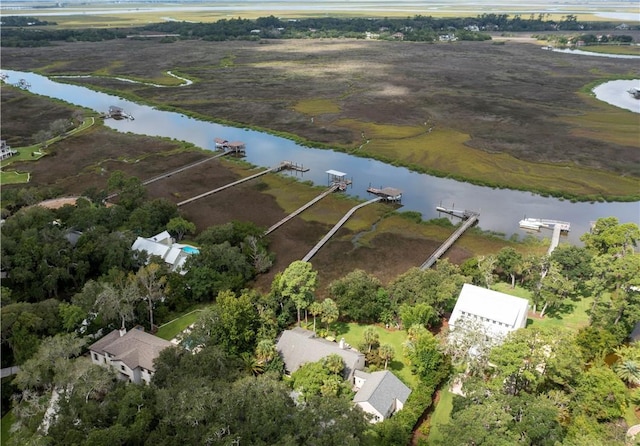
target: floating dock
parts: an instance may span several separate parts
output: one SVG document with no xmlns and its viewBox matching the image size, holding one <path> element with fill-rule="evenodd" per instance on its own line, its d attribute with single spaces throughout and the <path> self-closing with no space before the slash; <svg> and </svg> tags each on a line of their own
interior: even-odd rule
<svg viewBox="0 0 640 446">
<path fill-rule="evenodd" d="M 534 218 L 525 218 L 519 222 L 520 228 L 531 231 L 539 232 L 543 229 L 548 229 L 553 231 L 550 245 L 547 254 L 551 254 L 558 245 L 562 234 L 567 234 L 570 230 L 570 223 L 563 221 Z"/>
<path fill-rule="evenodd" d="M 367 192 L 376 195 L 380 197 L 385 201 L 392 202 L 400 202 L 402 198 L 402 190 L 395 188 L 390 187 L 380 188 L 373 188 L 371 186 L 367 188 Z"/>
<path fill-rule="evenodd" d="M 246 143 L 239 141 L 228 141 L 224 139 L 220 138 L 215 138 L 214 141 L 216 149 L 223 150 L 228 153 L 242 154 L 246 153 Z"/>
<path fill-rule="evenodd" d="M 118 120 L 125 119 L 134 120 L 133 116 L 125 112 L 121 107 L 115 106 L 110 106 L 108 112 L 105 116 L 105 118 L 112 118 Z"/>
<path fill-rule="evenodd" d="M 437 210 L 463 219 L 463 224 L 438 248 L 420 267 L 421 270 L 425 270 L 431 267 L 463 234 L 468 229 L 478 222 L 480 213 L 478 212 L 466 210 L 462 211 L 453 209 L 449 209 L 438 206 Z"/>
<path fill-rule="evenodd" d="M 530 230 L 540 231 L 542 229 L 548 229 L 552 230 L 557 227 L 563 232 L 570 232 L 570 223 L 568 222 L 555 220 L 535 218 L 525 218 L 522 220 L 520 220 L 519 224 L 520 228 Z"/>
</svg>

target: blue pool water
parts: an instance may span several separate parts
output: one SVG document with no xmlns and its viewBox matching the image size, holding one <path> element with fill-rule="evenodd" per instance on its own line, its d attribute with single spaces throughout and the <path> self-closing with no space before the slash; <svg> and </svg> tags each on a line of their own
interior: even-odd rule
<svg viewBox="0 0 640 446">
<path fill-rule="evenodd" d="M 181 249 L 185 252 L 191 254 L 199 254 L 199 250 L 197 248 L 189 246 L 185 246 Z"/>
</svg>

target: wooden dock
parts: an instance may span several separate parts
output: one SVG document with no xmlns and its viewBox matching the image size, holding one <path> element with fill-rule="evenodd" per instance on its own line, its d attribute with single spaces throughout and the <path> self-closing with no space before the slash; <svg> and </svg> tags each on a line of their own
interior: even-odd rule
<svg viewBox="0 0 640 446">
<path fill-rule="evenodd" d="M 334 185 L 324 192 L 305 204 L 301 207 L 290 214 L 267 229 L 264 234 L 265 236 L 276 230 L 278 228 L 316 203 L 330 194 L 336 191 L 339 187 L 338 185 Z"/>
<path fill-rule="evenodd" d="M 470 211 L 463 211 L 462 213 L 464 221 L 462 225 L 438 248 L 420 267 L 421 270 L 425 270 L 431 267 L 455 242 L 463 233 L 477 222 L 480 214 L 478 212 Z M 457 215 L 451 212 L 446 212 L 452 215 Z M 445 210 L 437 209 L 441 212 L 445 212 Z"/>
<path fill-rule="evenodd" d="M 219 158 L 228 154 L 230 152 L 225 152 L 216 155 L 184 166 L 177 169 L 160 175 L 144 181 L 142 184 L 147 185 L 162 179 L 167 178 L 171 176 L 182 172 L 205 163 L 215 159 Z"/>
<path fill-rule="evenodd" d="M 283 170 L 288 169 L 288 165 L 287 162 L 283 162 L 278 165 L 255 174 L 220 187 L 180 202 L 176 204 L 179 207 L 190 203 L 200 199 L 227 189 L 248 181 L 252 180 L 268 173 L 273 172 L 277 172 Z"/>
<path fill-rule="evenodd" d="M 329 239 L 334 235 L 355 212 L 359 209 L 370 204 L 377 202 L 382 200 L 382 197 L 378 197 L 360 204 L 351 208 L 333 228 L 305 255 L 302 261 L 308 262 Z"/>
<path fill-rule="evenodd" d="M 562 227 L 560 225 L 556 225 L 553 229 L 552 237 L 549 248 L 547 254 L 548 255 L 550 255 L 555 249 L 559 244 L 561 234 L 563 231 Z"/>
<path fill-rule="evenodd" d="M 380 197 L 384 200 L 390 202 L 400 202 L 402 198 L 402 190 L 395 188 L 390 187 L 380 188 L 375 188 L 371 186 L 367 188 L 367 192 L 376 195 Z"/>
</svg>

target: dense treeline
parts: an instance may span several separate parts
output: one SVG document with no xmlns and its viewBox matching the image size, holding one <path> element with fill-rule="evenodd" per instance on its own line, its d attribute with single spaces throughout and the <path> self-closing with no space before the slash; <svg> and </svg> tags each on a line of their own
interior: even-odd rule
<svg viewBox="0 0 640 446">
<path fill-rule="evenodd" d="M 47 444 L 227 444 L 240 438 L 251 444 L 309 444 L 406 445 L 424 412 L 432 403 L 432 392 L 450 377 L 460 377 L 466 398 L 455 397 L 451 423 L 440 427 L 448 444 L 622 445 L 626 426 L 622 418 L 630 404 L 640 404 L 639 393 L 630 391 L 640 383 L 640 346 L 624 344 L 640 315 L 640 256 L 634 252 L 640 233 L 636 224 L 621 224 L 614 218 L 600 219 L 582 239 L 585 247 L 561 246 L 550 257 L 524 254 L 508 246 L 493 255 L 470 259 L 459 267 L 443 260 L 432 270 L 411 269 L 386 285 L 359 269 L 330 284 L 327 297 L 321 301 L 315 296 L 317 274 L 307 262 L 296 261 L 274 278 L 270 293 L 263 294 L 243 288 L 251 277 L 269 267 L 271 258 L 256 226 L 237 222 L 205 229 L 193 239 L 201 251 L 187 263 L 187 275 L 169 272 L 160 261 L 131 253 L 130 245 L 136 234 L 148 236 L 166 228 L 178 239 L 196 229 L 176 213 L 175 206 L 161 200 L 146 200 L 140 181 L 117 172 L 110 178 L 108 191 L 88 193 L 100 197 L 117 189 L 118 205 L 106 207 L 87 199 L 55 211 L 33 206 L 12 212 L 2 227 L 2 260 L 8 278 L 3 281 L 2 332 L 3 356 L 22 365 L 12 388 L 3 388 L 3 409 L 8 408 L 7 396 L 14 392 L 13 408 L 17 423 L 10 445 L 46 439 Z M 334 357 L 302 367 L 289 381 L 283 379 L 283 363 L 274 347 L 279 332 L 311 315 L 317 335 L 326 335 L 336 320 L 404 327 L 408 335 L 402 350 L 417 381 L 404 409 L 389 420 L 371 427 L 362 412 L 351 404 L 353 390 L 341 377 L 344 363 Z M 590 326 L 575 330 L 532 328 L 512 333 L 501 346 L 490 342 L 479 325 L 461 326 L 452 338 L 430 333 L 452 309 L 463 283 L 492 286 L 498 281 L 530 290 L 533 310 L 541 318 L 566 314 L 577 301 L 591 297 Z M 179 312 L 196 302 L 216 302 L 203 311 L 179 347 L 165 349 L 155 363 L 156 373 L 149 387 L 119 382 L 112 370 L 95 366 L 79 355 L 90 341 L 86 335 L 102 329 L 153 323 L 171 311 Z M 362 346 L 370 370 L 384 369 L 397 352 L 380 343 L 374 330 L 365 330 Z M 54 417 L 43 417 L 54 391 L 58 410 Z M 66 237 L 71 229 L 80 235 L 73 246 Z"/>
<path fill-rule="evenodd" d="M 96 318 L 99 307 L 110 304 L 107 294 L 122 295 L 128 290 L 139 288 L 140 275 L 153 272 L 166 283 L 165 299 L 154 303 L 156 325 L 171 315 L 199 302 L 209 302 L 222 290 L 238 291 L 257 274 L 270 268 L 273 258 L 267 251 L 267 240 L 258 236 L 264 231 L 248 223 L 233 222 L 203 231 L 194 241 L 200 248 L 200 254 L 188 260 L 189 273 L 183 274 L 149 270 L 147 257 L 130 249 L 137 236 L 150 237 L 167 229 L 178 240 L 195 231 L 195 225 L 179 215 L 176 205 L 164 199 L 146 200 L 144 188 L 139 180 L 116 171 L 110 177 L 107 191 L 90 190 L 73 206 L 68 205 L 56 210 L 36 206 L 16 209 L 16 203 L 5 202 L 5 216 L 11 208 L 13 214 L 2 226 L 1 266 L 5 276 L 2 282 L 2 366 L 21 363 L 33 356 L 42 337 L 65 331 L 74 331 L 84 320 L 86 333 L 92 333 L 106 326 L 119 324 L 123 313 L 125 319 L 150 326 L 149 302 L 140 297 L 129 303 L 131 308 L 119 309 Z M 118 191 L 117 205 L 104 206 L 104 196 Z M 2 198 L 22 201 L 24 194 L 8 194 Z M 29 194 L 30 199 L 40 194 Z M 161 260 L 151 264 L 162 265 Z"/>
<path fill-rule="evenodd" d="M 54 22 L 44 21 L 39 19 L 35 17 L 21 16 L 6 16 L 2 18 L 2 27 L 15 27 L 38 26 L 54 26 L 57 24 Z"/>
<path fill-rule="evenodd" d="M 579 22 L 576 15 L 563 16 L 560 20 L 552 20 L 545 14 L 534 15 L 524 18 L 520 15 L 496 14 L 483 14 L 473 18 L 437 18 L 419 15 L 406 18 L 344 18 L 326 17 L 283 20 L 272 16 L 255 19 L 223 19 L 212 23 L 170 22 L 157 23 L 134 29 L 108 29 L 58 30 L 25 28 L 21 25 L 3 26 L 0 32 L 3 46 L 44 46 L 56 41 L 102 41 L 144 34 L 149 31 L 178 35 L 183 39 L 200 39 L 214 41 L 241 39 L 257 40 L 261 38 L 310 38 L 335 37 L 364 38 L 366 33 L 372 33 L 383 39 L 401 39 L 411 41 L 434 41 L 442 34 L 455 33 L 458 40 L 480 40 L 489 38 L 487 32 L 523 32 L 613 30 L 616 24 L 604 22 Z"/>
</svg>

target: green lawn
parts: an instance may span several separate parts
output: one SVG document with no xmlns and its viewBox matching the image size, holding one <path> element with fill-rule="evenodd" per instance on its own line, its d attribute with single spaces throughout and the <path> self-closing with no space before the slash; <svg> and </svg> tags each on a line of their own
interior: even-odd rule
<svg viewBox="0 0 640 446">
<path fill-rule="evenodd" d="M 340 322 L 332 325 L 332 331 L 335 331 L 337 340 L 344 336 L 346 342 L 355 347 L 364 340 L 364 332 L 367 327 L 373 326 L 379 335 L 380 344 L 390 344 L 395 349 L 395 357 L 389 364 L 388 369 L 393 372 L 404 382 L 411 387 L 415 387 L 417 383 L 417 378 L 412 374 L 409 360 L 403 355 L 403 344 L 406 340 L 407 334 L 405 330 L 388 329 L 375 325 L 365 325 L 353 323 L 344 323 Z"/>
<path fill-rule="evenodd" d="M 10 434 L 10 429 L 14 421 L 14 416 L 12 411 L 9 412 L 3 416 L 1 420 L 0 433 L 0 445 L 5 446 L 8 442 Z"/>
<path fill-rule="evenodd" d="M 19 161 L 35 161 L 46 155 L 40 143 L 35 145 L 27 146 L 16 148 L 17 154 L 0 162 L 0 168 L 4 168 L 13 163 Z M 30 178 L 28 173 L 20 173 L 12 171 L 8 172 L 5 171 L 0 173 L 0 185 L 25 183 L 29 182 Z M 82 124 L 63 135 L 57 136 L 47 141 L 45 147 L 60 140 L 73 135 L 86 129 L 95 124 L 95 118 L 91 117 L 84 120 Z"/>
<path fill-rule="evenodd" d="M 29 182 L 30 177 L 30 173 L 23 173 L 15 171 L 10 171 L 6 172 L 2 171 L 0 174 L 0 185 L 14 184 L 18 184 L 25 183 Z"/>
<path fill-rule="evenodd" d="M 593 297 L 587 297 L 574 302 L 574 301 L 569 302 L 561 312 L 547 314 L 541 319 L 535 315 L 530 314 L 527 323 L 527 327 L 545 327 L 553 329 L 556 328 L 568 328 L 575 331 L 589 324 L 589 318 L 587 311 L 591 306 L 593 302 Z M 505 283 L 497 283 L 492 288 L 497 291 L 527 299 L 531 302 L 531 292 L 522 288 L 517 286 L 513 290 L 509 284 Z M 539 315 L 539 308 L 537 313 Z"/>
<path fill-rule="evenodd" d="M 451 413 L 453 406 L 453 395 L 447 388 L 443 388 L 440 392 L 439 396 L 439 400 L 430 418 L 430 429 L 427 444 L 433 444 L 437 441 L 443 441 L 444 439 L 438 426 L 449 422 Z"/>
<path fill-rule="evenodd" d="M 196 309 L 182 316 L 159 327 L 156 336 L 157 336 L 166 340 L 170 340 L 175 337 L 190 325 L 194 323 L 200 315 L 201 309 Z"/>
</svg>

